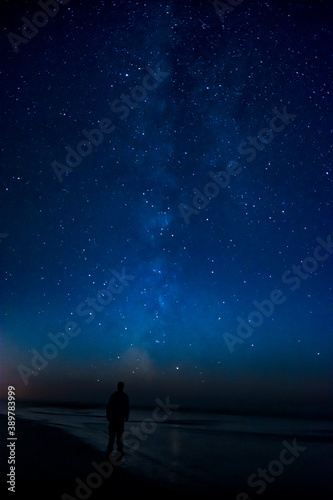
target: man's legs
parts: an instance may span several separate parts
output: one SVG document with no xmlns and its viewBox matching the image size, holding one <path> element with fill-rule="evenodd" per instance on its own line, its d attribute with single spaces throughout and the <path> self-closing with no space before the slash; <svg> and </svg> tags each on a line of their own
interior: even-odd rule
<svg viewBox="0 0 333 500">
<path fill-rule="evenodd" d="M 124 427 L 124 423 L 123 421 L 119 421 L 117 425 L 116 433 L 117 441 L 117 451 L 121 453 L 123 453 L 123 437 Z"/>
<path fill-rule="evenodd" d="M 107 448 L 107 452 L 108 456 L 112 453 L 113 449 L 113 446 L 115 438 L 116 431 L 114 425 L 110 422 L 108 427 L 109 431 L 109 440 Z"/>
</svg>

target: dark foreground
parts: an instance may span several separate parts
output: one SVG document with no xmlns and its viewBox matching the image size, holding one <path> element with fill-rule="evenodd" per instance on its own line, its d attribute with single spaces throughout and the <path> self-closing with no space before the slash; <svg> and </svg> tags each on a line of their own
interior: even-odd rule
<svg viewBox="0 0 333 500">
<path fill-rule="evenodd" d="M 223 479 L 229 464 L 221 464 L 221 486 L 201 491 L 194 482 L 186 488 L 153 479 L 137 478 L 129 465 L 111 467 L 105 464 L 105 455 L 62 430 L 31 421 L 19 419 L 17 423 L 16 465 L 16 481 L 15 494 L 7 492 L 14 499 L 19 500 L 28 498 L 39 499 L 87 500 L 112 499 L 124 497 L 129 499 L 144 495 L 145 500 L 167 498 L 174 500 L 185 498 L 195 498 L 237 500 L 277 500 L 283 498 L 306 499 L 332 498 L 333 489 L 327 476 L 322 474 L 321 457 L 313 455 L 303 461 L 299 460 L 299 470 L 292 468 L 282 475 L 261 494 L 248 491 L 245 496 L 240 494 L 244 489 L 242 484 L 232 486 L 226 476 L 225 487 Z M 6 449 L 6 436 L 2 437 L 1 450 Z M 2 464 L 1 474 L 3 479 L 6 473 Z M 1 416 L 1 423 L 5 426 L 5 417 Z M 79 486 L 76 478 L 80 479 Z M 87 488 L 87 481 L 91 484 Z"/>
<path fill-rule="evenodd" d="M 44 499 L 60 499 L 69 500 L 74 498 L 85 499 L 92 499 L 113 498 L 125 495 L 136 495 L 143 491 L 146 498 L 155 498 L 159 487 L 135 481 L 118 466 L 113 467 L 110 475 L 111 466 L 108 471 L 104 463 L 104 472 L 108 477 L 102 479 L 100 474 L 91 475 L 97 472 L 92 463 L 100 465 L 106 460 L 105 455 L 82 442 L 78 439 L 57 428 L 42 425 L 36 422 L 17 419 L 16 464 L 16 482 L 15 493 L 7 492 L 15 500 L 30 498 L 35 500 Z M 2 452 L 6 449 L 6 437 L 2 437 L 1 448 L 3 457 L 7 460 L 6 452 Z M 82 483 L 86 485 L 89 475 L 93 485 L 101 483 L 98 487 L 87 489 Z M 3 460 L 1 470 L 2 482 L 8 471 L 4 471 Z M 6 418 L 0 414 L 1 426 L 6 425 Z M 79 478 L 82 482 L 79 490 L 76 478 Z"/>
</svg>

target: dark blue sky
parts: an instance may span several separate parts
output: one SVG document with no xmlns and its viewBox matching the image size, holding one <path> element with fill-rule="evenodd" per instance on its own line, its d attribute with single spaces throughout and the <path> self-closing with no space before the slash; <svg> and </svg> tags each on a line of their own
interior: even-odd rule
<svg viewBox="0 0 333 500">
<path fill-rule="evenodd" d="M 1 195 L 2 368 L 5 384 L 15 385 L 21 398 L 104 401 L 120 377 L 135 402 L 149 402 L 167 393 L 184 405 L 236 408 L 327 411 L 332 393 L 332 223 L 331 75 L 331 11 L 325 2 L 245 1 L 219 17 L 212 2 L 178 1 L 147 2 L 71 0 L 47 17 L 36 2 L 3 2 L 2 163 Z M 24 19 L 44 26 L 21 31 Z"/>
</svg>

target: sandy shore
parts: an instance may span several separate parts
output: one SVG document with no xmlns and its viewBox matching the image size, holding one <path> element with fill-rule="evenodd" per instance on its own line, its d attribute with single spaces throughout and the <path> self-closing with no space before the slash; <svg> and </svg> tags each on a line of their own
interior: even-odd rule
<svg viewBox="0 0 333 500">
<path fill-rule="evenodd" d="M 152 484 L 136 479 L 116 462 L 114 468 L 106 463 L 106 455 L 60 429 L 44 425 L 37 422 L 16 418 L 17 436 L 15 455 L 15 493 L 13 499 L 18 500 L 30 498 L 48 500 L 58 499 L 71 500 L 75 498 L 96 500 L 125 496 L 135 497 L 141 493 L 145 493 L 145 500 L 160 497 L 162 492 L 166 492 L 167 485 Z M 6 435 L 2 432 L 1 439 L 2 456 L 6 459 L 1 461 L 1 482 L 9 471 L 7 463 L 6 448 Z M 0 421 L 2 430 L 6 427 L 6 417 L 0 414 Z M 86 484 L 91 480 L 91 488 Z M 102 473 L 100 468 L 95 466 L 102 466 Z M 102 478 L 103 473 L 106 477 Z"/>
<path fill-rule="evenodd" d="M 146 500 L 168 498 L 175 500 L 186 498 L 194 499 L 199 498 L 226 500 L 280 500 L 285 497 L 309 500 L 321 498 L 329 498 L 332 493 L 332 488 L 329 476 L 329 455 L 323 456 L 319 448 L 313 448 L 319 452 L 313 453 L 309 443 L 309 453 L 298 459 L 299 463 L 284 473 L 262 495 L 246 489 L 248 496 L 238 496 L 245 488 L 231 477 L 237 476 L 238 467 L 228 468 L 228 463 L 221 464 L 219 477 L 214 482 L 219 485 L 202 492 L 194 480 L 184 488 L 177 483 L 169 484 L 152 477 L 148 480 L 135 474 L 134 463 L 130 460 L 120 467 L 114 466 L 112 470 L 104 454 L 61 429 L 17 418 L 16 465 L 16 485 L 14 499 L 19 500 L 31 497 L 36 500 L 42 499 L 83 500 L 96 500 L 126 497 L 136 498 L 143 494 Z M 1 473 L 3 479 L 8 472 L 8 466 L 2 459 Z M 7 435 L 2 434 L 1 450 L 6 450 Z M 258 448 L 258 455 L 261 463 L 265 464 L 264 451 Z M 6 418 L 0 414 L 2 428 L 6 428 Z M 75 479 L 79 477 L 79 484 Z M 230 456 L 233 450 L 229 450 Z M 240 452 L 235 449 L 234 453 Z"/>
</svg>

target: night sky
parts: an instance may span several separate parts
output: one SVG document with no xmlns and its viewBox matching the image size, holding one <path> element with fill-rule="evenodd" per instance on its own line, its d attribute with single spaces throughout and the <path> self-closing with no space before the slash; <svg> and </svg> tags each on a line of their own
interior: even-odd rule
<svg viewBox="0 0 333 500">
<path fill-rule="evenodd" d="M 133 403 L 153 404 L 154 398 L 169 394 L 172 401 L 184 406 L 258 410 L 325 412 L 332 409 L 332 211 L 331 80 L 332 16 L 328 1 L 230 1 L 229 11 L 209 1 L 95 1 L 71 0 L 43 15 L 37 2 L 2 1 L 2 66 L 1 287 L 1 337 L 3 393 L 13 384 L 20 399 L 104 402 L 121 378 Z M 31 29 L 31 19 L 42 27 Z"/>
</svg>

